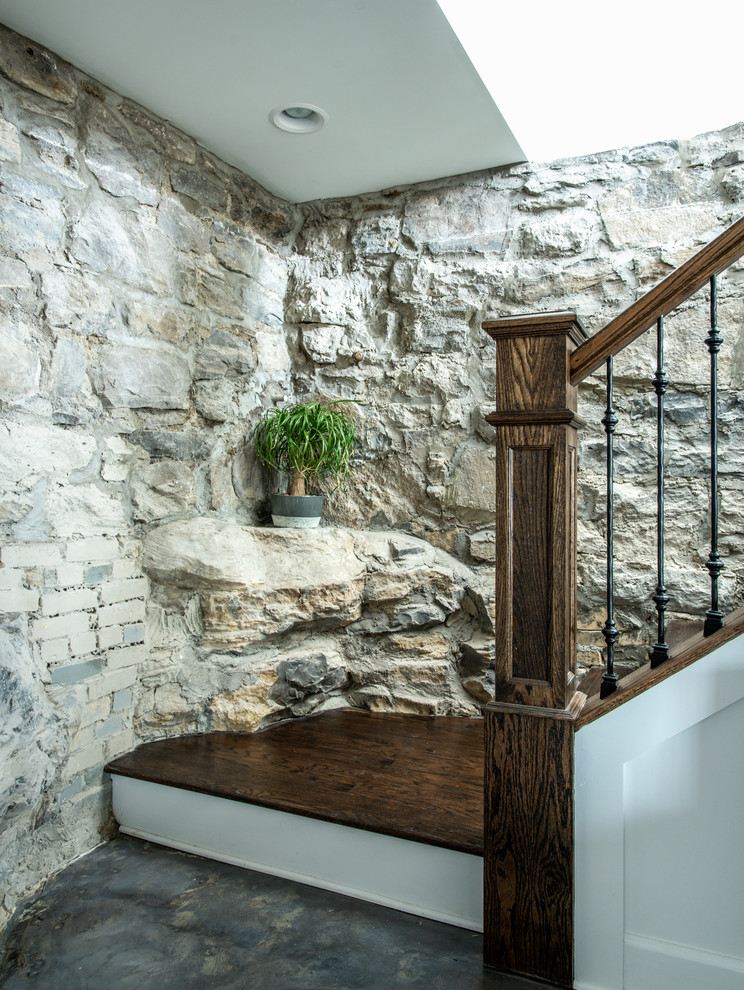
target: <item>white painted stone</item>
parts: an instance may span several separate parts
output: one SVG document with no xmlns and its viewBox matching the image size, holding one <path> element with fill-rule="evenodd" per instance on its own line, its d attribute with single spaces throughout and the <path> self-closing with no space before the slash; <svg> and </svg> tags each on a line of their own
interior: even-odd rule
<svg viewBox="0 0 744 990">
<path fill-rule="evenodd" d="M 68 561 L 93 561 L 109 561 L 119 556 L 119 544 L 116 539 L 97 537 L 72 540 L 67 547 L 65 556 Z"/>
<path fill-rule="evenodd" d="M 104 604 L 109 604 L 121 601 L 126 601 L 136 598 L 144 598 L 147 592 L 147 578 L 141 577 L 118 581 L 106 582 L 103 583 L 100 590 L 101 600 Z"/>
<path fill-rule="evenodd" d="M 68 660 L 71 655 L 69 638 L 64 637 L 63 638 L 40 642 L 40 651 L 42 660 L 46 663 L 62 663 Z"/>
<path fill-rule="evenodd" d="M 98 627 L 102 628 L 112 625 L 138 621 L 145 618 L 145 601 L 139 600 L 118 602 L 114 604 L 101 606 L 98 610 L 97 615 Z"/>
<path fill-rule="evenodd" d="M 55 617 L 33 620 L 32 629 L 34 637 L 40 640 L 47 639 L 55 639 L 80 633 L 89 632 L 91 616 L 86 612 L 74 612 Z"/>
<path fill-rule="evenodd" d="M 116 649 L 112 649 L 107 652 L 106 657 L 107 666 L 110 671 L 118 671 L 141 663 L 146 660 L 147 656 L 144 646 L 139 645 L 133 645 Z"/>
<path fill-rule="evenodd" d="M 70 652 L 73 657 L 80 657 L 95 652 L 97 647 L 97 640 L 96 633 L 92 630 L 87 633 L 75 634 L 71 635 L 69 639 L 70 645 Z"/>
<path fill-rule="evenodd" d="M 39 596 L 38 591 L 27 589 L 15 589 L 7 591 L 0 591 L 0 613 L 4 613 L 35 612 L 39 605 Z"/>
<path fill-rule="evenodd" d="M 98 593 L 91 589 L 77 589 L 68 591 L 48 593 L 44 594 L 41 601 L 42 613 L 48 616 L 61 614 L 74 611 L 95 608 L 98 603 Z"/>
<path fill-rule="evenodd" d="M 20 568 L 16 569 L 4 564 L 0 569 L 0 590 L 5 591 L 21 589 L 23 583 L 24 573 Z M 3 552 L 4 551 L 0 550 L 0 560 Z"/>
</svg>

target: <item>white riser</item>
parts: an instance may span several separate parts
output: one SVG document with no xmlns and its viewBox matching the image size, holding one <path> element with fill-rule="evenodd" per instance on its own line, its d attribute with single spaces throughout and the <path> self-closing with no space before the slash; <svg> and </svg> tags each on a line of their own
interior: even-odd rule
<svg viewBox="0 0 744 990">
<path fill-rule="evenodd" d="M 190 791 L 113 774 L 113 811 L 123 833 L 206 857 L 315 886 L 479 932 L 483 930 L 483 861 L 482 857 Z"/>
</svg>

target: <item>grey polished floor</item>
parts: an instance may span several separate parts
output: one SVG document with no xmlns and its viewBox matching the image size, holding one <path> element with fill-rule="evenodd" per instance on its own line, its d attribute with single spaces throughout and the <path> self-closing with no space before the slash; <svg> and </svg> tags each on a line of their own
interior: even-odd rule
<svg viewBox="0 0 744 990">
<path fill-rule="evenodd" d="M 6 935 L 0 973 L 0 985 L 7 990 L 31 987 L 47 990 L 293 990 L 391 990 L 536 990 L 538 983 L 482 970 L 480 937 L 472 933 L 320 890 L 122 837 L 90 853 L 48 882 L 43 892 L 18 913 Z"/>
</svg>

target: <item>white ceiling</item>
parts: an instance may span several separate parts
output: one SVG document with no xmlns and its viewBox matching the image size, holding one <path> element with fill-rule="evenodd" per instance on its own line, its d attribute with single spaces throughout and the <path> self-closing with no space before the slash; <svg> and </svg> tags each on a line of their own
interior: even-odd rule
<svg viewBox="0 0 744 990">
<path fill-rule="evenodd" d="M 242 169 L 272 191 L 293 202 L 355 194 L 524 160 L 525 156 L 435 0 L 125 0 L 0 0 L 0 22 L 44 45 L 115 90 L 169 119 L 225 160 Z M 329 113 L 324 129 L 311 134 L 290 134 L 273 127 L 267 116 L 279 104 L 313 103 Z"/>
</svg>

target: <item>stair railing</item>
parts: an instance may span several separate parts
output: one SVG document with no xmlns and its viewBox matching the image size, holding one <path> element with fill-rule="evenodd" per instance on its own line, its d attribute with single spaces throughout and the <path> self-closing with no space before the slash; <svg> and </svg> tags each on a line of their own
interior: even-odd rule
<svg viewBox="0 0 744 990">
<path fill-rule="evenodd" d="M 496 429 L 496 689 L 494 702 L 485 708 L 486 750 L 484 957 L 487 964 L 569 988 L 573 981 L 573 736 L 575 729 L 697 658 L 744 628 L 744 609 L 726 627 L 719 605 L 718 580 L 723 566 L 718 545 L 717 356 L 722 340 L 717 324 L 717 276 L 744 254 L 744 222 L 741 218 L 588 340 L 578 316 L 565 312 L 501 318 L 482 325 L 496 343 L 496 411 L 486 418 Z M 711 582 L 711 600 L 702 634 L 673 652 L 666 641 L 665 614 L 669 601 L 664 574 L 664 396 L 669 384 L 664 363 L 664 317 L 708 283 L 711 295 L 708 346 L 711 369 L 711 545 L 707 566 Z M 619 682 L 614 666 L 614 549 L 613 500 L 615 411 L 613 401 L 613 356 L 655 325 L 657 333 L 657 364 L 653 382 L 657 398 L 657 582 L 653 598 L 657 613 L 657 635 L 648 664 Z M 603 631 L 607 649 L 599 695 L 588 702 L 576 681 L 576 523 L 577 385 L 603 364 L 607 367 L 607 402 L 603 423 L 607 437 L 607 617 Z"/>
</svg>

